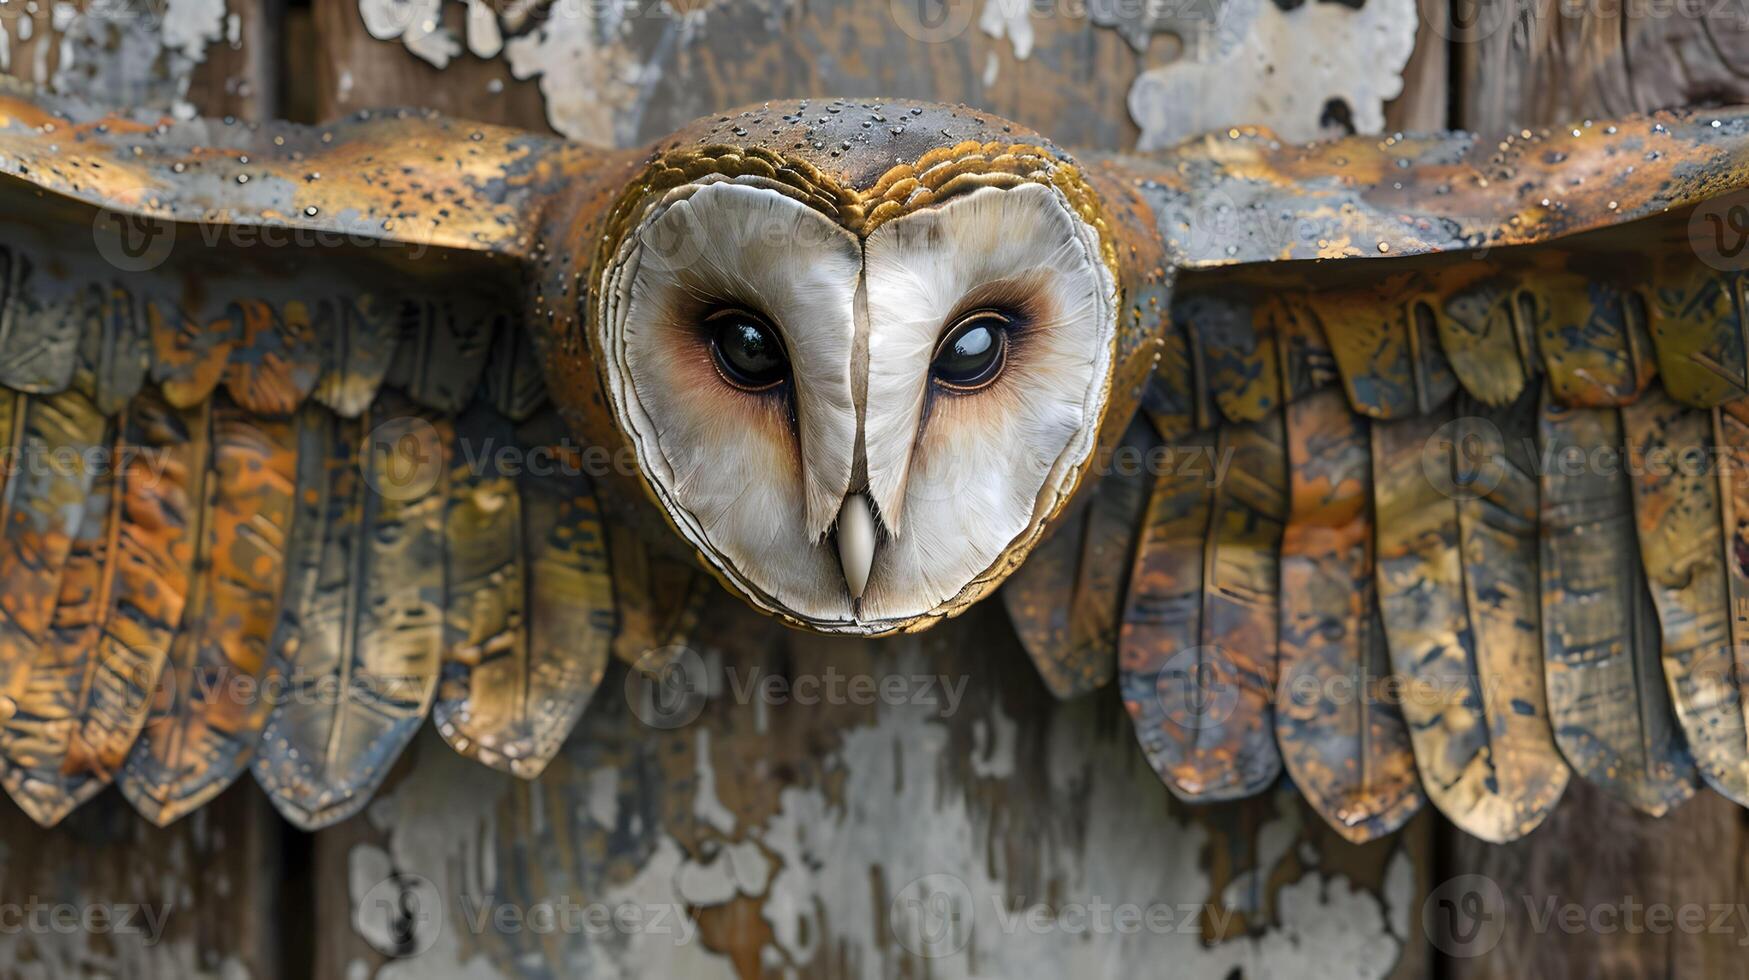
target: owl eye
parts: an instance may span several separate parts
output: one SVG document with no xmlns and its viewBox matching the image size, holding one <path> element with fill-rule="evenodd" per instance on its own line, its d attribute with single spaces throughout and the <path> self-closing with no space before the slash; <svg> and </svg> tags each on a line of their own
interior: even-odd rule
<svg viewBox="0 0 1749 980">
<path fill-rule="evenodd" d="M 983 388 L 995 380 L 1005 364 L 1010 330 L 1013 322 L 1009 316 L 994 310 L 979 310 L 967 314 L 956 321 L 938 347 L 932 363 L 932 372 L 939 382 L 952 389 L 967 391 Z"/>
<path fill-rule="evenodd" d="M 781 341 L 772 326 L 757 314 L 738 308 L 727 308 L 711 314 L 705 322 L 711 341 L 712 354 L 719 371 L 728 382 L 746 391 L 764 391 L 783 381 L 788 374 L 789 363 Z"/>
</svg>

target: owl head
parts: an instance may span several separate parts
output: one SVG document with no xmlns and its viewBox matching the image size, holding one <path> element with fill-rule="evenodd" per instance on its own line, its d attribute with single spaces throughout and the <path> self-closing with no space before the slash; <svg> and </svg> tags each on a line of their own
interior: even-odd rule
<svg viewBox="0 0 1749 980">
<path fill-rule="evenodd" d="M 919 628 L 962 610 L 997 585 L 1025 556 L 1086 475 L 1113 404 L 1119 361 L 1137 351 L 1120 338 L 1120 285 L 1102 192 L 1068 157 L 1035 134 L 972 110 L 923 103 L 774 102 L 700 122 L 654 147 L 594 232 L 597 247 L 576 262 L 573 360 L 588 359 L 591 369 L 560 368 L 551 388 L 561 401 L 599 400 L 595 417 L 629 445 L 643 487 L 681 538 L 721 580 L 758 607 L 817 631 L 870 633 Z"/>
</svg>

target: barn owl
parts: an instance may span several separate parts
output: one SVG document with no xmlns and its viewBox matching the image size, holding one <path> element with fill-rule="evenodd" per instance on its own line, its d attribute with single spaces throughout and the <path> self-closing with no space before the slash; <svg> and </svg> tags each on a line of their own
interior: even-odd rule
<svg viewBox="0 0 1749 980">
<path fill-rule="evenodd" d="M 113 782 L 146 818 L 162 824 L 194 810 L 248 770 L 295 824 L 318 828 L 358 811 L 426 716 L 461 754 L 527 778 L 543 770 L 616 656 L 648 671 L 687 634 L 702 597 L 726 592 L 799 630 L 872 636 L 925 629 L 996 593 L 1051 691 L 1073 697 L 1116 680 L 1150 764 L 1184 800 L 1235 800 L 1288 777 L 1340 834 L 1359 842 L 1391 833 L 1427 803 L 1478 838 L 1509 841 L 1537 827 L 1575 774 L 1656 815 L 1705 786 L 1749 803 L 1740 610 L 1749 598 L 1749 494 L 1733 475 L 1749 458 L 1749 348 L 1744 328 L 1749 116 L 1671 114 L 1484 139 L 1455 134 L 1284 145 L 1262 129 L 1229 129 L 1150 155 L 1068 152 L 1021 126 L 966 108 L 886 100 L 775 102 L 713 116 L 640 150 L 616 151 L 417 113 L 368 114 L 327 127 L 221 125 L 111 114 L 10 87 L 0 94 L 0 435 L 11 455 L 0 506 L 0 755 L 12 799 L 47 825 Z"/>
</svg>

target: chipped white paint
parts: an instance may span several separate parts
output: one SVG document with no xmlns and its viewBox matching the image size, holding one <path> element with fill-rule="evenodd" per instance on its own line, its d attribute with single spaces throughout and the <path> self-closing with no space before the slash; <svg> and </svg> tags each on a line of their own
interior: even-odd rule
<svg viewBox="0 0 1749 980">
<path fill-rule="evenodd" d="M 28 15 L 6 21 L 13 35 L 0 42 L 0 70 L 15 70 L 10 44 L 27 44 L 46 27 L 53 35 L 36 37 L 31 47 L 28 79 L 55 91 L 107 103 L 168 110 L 183 118 L 194 114 L 186 99 L 196 66 L 206 59 L 208 46 L 217 43 L 239 43 L 241 25 L 237 15 L 227 13 L 226 0 L 165 0 L 146 4 L 135 0 L 97 0 L 84 4 L 59 0 L 30 8 L 48 11 L 46 26 Z"/>
<path fill-rule="evenodd" d="M 1010 41 L 1016 58 L 1023 61 L 1031 55 L 1035 38 L 1030 16 L 1031 0 L 986 0 L 979 19 L 979 28 L 987 34 L 996 39 L 1006 38 Z"/>
<path fill-rule="evenodd" d="M 442 22 L 442 0 L 360 0 L 361 17 L 369 33 L 380 40 L 400 39 L 410 52 L 438 68 L 446 67 L 451 60 L 461 52 L 461 43 Z"/>
<path fill-rule="evenodd" d="M 167 48 L 197 60 L 208 44 L 220 40 L 224 35 L 225 0 L 172 0 L 166 6 L 161 28 L 162 44 Z"/>
<path fill-rule="evenodd" d="M 693 811 L 697 818 L 725 835 L 732 834 L 735 829 L 735 818 L 717 796 L 715 786 L 715 772 L 711 762 L 709 729 L 700 726 L 695 733 L 696 745 L 696 789 Z"/>
<path fill-rule="evenodd" d="M 1417 23 L 1416 0 L 1370 0 L 1357 11 L 1341 3 L 1307 3 L 1285 12 L 1267 0 L 1226 0 L 1221 17 L 1243 19 L 1250 25 L 1241 42 L 1209 59 L 1193 55 L 1143 73 L 1133 82 L 1128 99 L 1130 113 L 1142 131 L 1138 149 L 1159 149 L 1201 132 L 1241 123 L 1264 124 L 1289 141 L 1304 141 L 1335 134 L 1320 121 L 1329 100 L 1340 99 L 1348 106 L 1356 132 L 1377 134 L 1384 126 L 1383 104 L 1403 91 L 1402 73 L 1414 48 Z"/>
<path fill-rule="evenodd" d="M 765 894 L 770 881 L 772 868 L 769 860 L 757 844 L 745 841 L 725 845 L 707 860 L 685 862 L 677 876 L 676 889 L 689 904 L 706 907 L 724 904 L 739 896 L 756 897 Z"/>
<path fill-rule="evenodd" d="M 560 133 L 575 139 L 607 144 L 632 143 L 636 127 L 633 113 L 646 74 L 660 70 L 646 65 L 623 46 L 613 43 L 627 0 L 601 0 L 563 5 L 569 15 L 549 19 L 527 33 L 508 39 L 503 50 L 513 76 L 519 79 L 538 78 L 549 121 Z"/>
<path fill-rule="evenodd" d="M 733 969 L 696 936 L 700 911 L 752 897 L 773 934 L 764 962 L 778 974 L 820 971 L 878 979 L 925 969 L 891 930 L 894 900 L 926 875 L 952 882 L 965 901 L 965 945 L 925 964 L 931 978 L 1153 975 L 1167 962 L 1175 975 L 1317 978 L 1386 976 L 1396 963 L 1410 930 L 1415 871 L 1401 853 L 1392 858 L 1383 900 L 1337 874 L 1318 871 L 1319 855 L 1306 843 L 1299 857 L 1312 871 L 1274 891 L 1273 915 L 1261 931 L 1207 948 L 1196 917 L 1211 888 L 1204 852 L 1212 843 L 1204 826 L 1188 822 L 1124 733 L 1112 733 L 1089 698 L 1054 708 L 1032 754 L 1021 753 L 1023 722 L 975 690 L 961 706 L 971 717 L 943 719 L 937 706 L 905 703 L 877 705 L 873 719 L 835 733 L 839 743 L 815 763 L 823 776 L 782 789 L 774 815 L 756 826 L 740 823 L 718 797 L 718 757 L 729 748 L 708 711 L 695 732 L 677 734 L 695 751 L 689 800 L 677 801 L 708 829 L 694 854 L 660 828 L 629 829 L 637 814 L 623 810 L 617 792 L 648 777 L 611 766 L 558 764 L 543 778 L 581 780 L 571 828 L 551 828 L 557 839 L 573 841 L 610 830 L 618 841 L 614 858 L 631 877 L 616 885 L 578 876 L 532 825 L 502 826 L 507 811 L 540 824 L 556 786 L 506 811 L 508 779 L 456 758 L 433 737 L 423 736 L 408 777 L 370 806 L 370 821 L 388 835 L 385 854 L 398 873 L 428 876 L 444 895 L 492 895 L 514 887 L 491 862 L 494 847 L 513 837 L 541 854 L 507 875 L 515 880 L 535 872 L 539 894 L 572 893 L 591 903 L 687 908 L 684 923 L 666 931 L 604 938 L 556 935 L 518 946 L 516 959 L 468 934 L 451 909 L 427 953 L 388 965 L 377 975 L 395 980 L 504 977 L 544 970 L 566 975 L 728 977 Z M 1277 867 L 1301 836 L 1301 808 L 1285 790 L 1256 842 L 1265 867 Z M 1122 905 L 1166 911 L 1170 925 L 1123 930 L 1083 927 L 1079 912 Z M 884 644 L 880 669 L 900 674 L 947 670 L 914 637 Z M 1017 853 L 1005 846 L 1008 821 L 992 821 L 992 800 L 1029 799 L 1027 848 Z M 779 712 L 834 711 L 833 706 L 786 705 L 773 710 L 774 725 Z M 384 872 L 370 844 L 354 860 Z M 1268 880 L 1242 878 L 1238 886 L 1264 893 Z M 650 731 L 630 721 L 625 737 L 650 737 Z M 952 737 L 960 724 L 969 724 L 972 745 Z M 575 740 L 565 755 L 595 758 Z M 1233 905 L 1248 912 L 1260 903 L 1245 898 Z"/>
<path fill-rule="evenodd" d="M 497 56 L 503 48 L 503 39 L 498 20 L 498 15 L 485 0 L 467 0 L 466 38 L 468 50 L 477 57 L 489 59 Z"/>
</svg>

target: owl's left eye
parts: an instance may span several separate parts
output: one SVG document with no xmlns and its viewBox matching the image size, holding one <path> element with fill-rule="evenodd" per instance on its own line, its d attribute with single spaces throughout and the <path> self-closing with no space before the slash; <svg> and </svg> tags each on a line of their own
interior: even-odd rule
<svg viewBox="0 0 1749 980">
<path fill-rule="evenodd" d="M 1007 315 L 995 310 L 978 310 L 961 317 L 948 332 L 937 348 L 931 367 L 932 373 L 942 383 L 953 390 L 968 391 L 983 388 L 995 380 L 1004 367 L 1012 322 Z"/>
<path fill-rule="evenodd" d="M 738 388 L 754 392 L 767 390 L 779 384 L 788 375 L 789 363 L 782 344 L 774 328 L 758 315 L 744 309 L 730 308 L 717 311 L 706 318 L 705 324 L 710 336 L 713 357 L 722 376 Z"/>
</svg>

